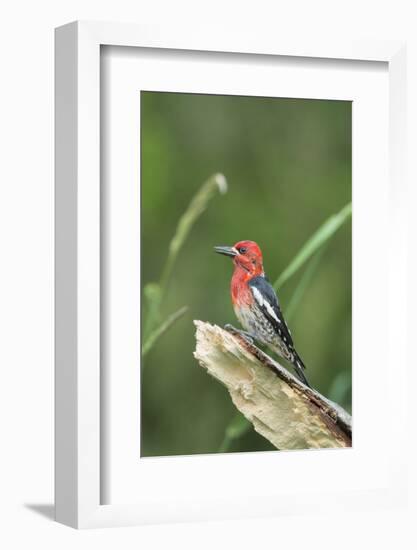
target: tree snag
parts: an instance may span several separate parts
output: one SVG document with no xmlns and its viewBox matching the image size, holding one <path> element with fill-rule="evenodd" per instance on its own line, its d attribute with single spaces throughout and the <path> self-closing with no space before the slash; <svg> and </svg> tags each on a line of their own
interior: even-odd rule
<svg viewBox="0 0 417 550">
<path fill-rule="evenodd" d="M 253 425 L 254 429 L 280 450 L 352 447 L 352 439 L 351 416 L 341 407 L 305 385 L 286 369 L 233 329 L 224 330 L 218 326 L 196 320 L 196 350 L 194 354 L 200 365 L 227 388 L 235 406 Z"/>
</svg>

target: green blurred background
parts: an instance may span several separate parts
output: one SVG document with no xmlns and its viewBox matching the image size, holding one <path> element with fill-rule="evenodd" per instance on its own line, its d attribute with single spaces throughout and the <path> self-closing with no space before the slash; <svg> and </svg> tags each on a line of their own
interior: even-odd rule
<svg viewBox="0 0 417 550">
<path fill-rule="evenodd" d="M 227 426 L 237 414 L 226 389 L 199 367 L 193 357 L 195 345 L 193 318 L 223 325 L 229 322 L 237 326 L 229 296 L 232 262 L 213 253 L 214 245 L 231 245 L 242 239 L 255 240 L 262 248 L 266 275 L 273 282 L 316 229 L 331 215 L 351 201 L 351 103 L 339 101 L 200 95 L 153 92 L 141 92 L 141 138 L 142 286 L 159 279 L 178 220 L 203 182 L 213 173 L 220 172 L 227 176 L 228 194 L 216 196 L 196 223 L 179 256 L 162 305 L 162 319 L 183 305 L 188 305 L 188 312 L 161 337 L 142 362 L 141 456 L 153 456 L 219 452 Z M 306 373 L 313 387 L 351 411 L 351 221 L 343 225 L 325 247 L 317 269 L 289 324 L 297 349 L 307 365 Z M 231 444 L 230 451 L 255 451 L 273 449 L 270 443 L 251 429 Z M 278 293 L 284 313 L 307 264 Z M 146 319 L 147 311 L 143 305 L 142 319 Z"/>
</svg>

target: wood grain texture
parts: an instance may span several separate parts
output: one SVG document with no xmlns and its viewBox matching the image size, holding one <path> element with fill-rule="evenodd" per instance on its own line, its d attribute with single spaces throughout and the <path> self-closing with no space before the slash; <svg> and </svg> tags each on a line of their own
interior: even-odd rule
<svg viewBox="0 0 417 550">
<path fill-rule="evenodd" d="M 267 355 L 232 328 L 227 331 L 215 325 L 200 321 L 194 321 L 196 328 L 196 350 L 194 354 L 200 365 L 227 388 L 235 406 L 253 425 L 255 430 L 267 439 L 279 450 L 352 447 L 351 417 L 344 409 L 303 384 L 286 369 Z"/>
</svg>

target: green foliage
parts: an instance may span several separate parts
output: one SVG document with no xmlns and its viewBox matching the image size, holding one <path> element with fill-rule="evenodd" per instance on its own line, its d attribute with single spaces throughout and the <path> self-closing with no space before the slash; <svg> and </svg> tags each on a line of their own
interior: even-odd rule
<svg viewBox="0 0 417 550">
<path fill-rule="evenodd" d="M 349 397 L 349 393 L 351 388 L 351 373 L 343 371 L 336 376 L 331 385 L 329 389 L 328 396 L 331 400 L 337 403 L 342 403 L 346 402 L 347 398 Z"/>
<path fill-rule="evenodd" d="M 240 413 L 236 413 L 236 414 L 232 420 L 228 425 L 225 431 L 225 435 L 222 443 L 220 447 L 218 452 L 227 452 L 230 448 L 234 441 L 238 439 L 244 435 L 252 426 L 250 422 Z"/>
<path fill-rule="evenodd" d="M 153 328 L 159 319 L 159 310 L 161 302 L 162 297 L 161 286 L 157 283 L 153 282 L 146 284 L 143 291 L 143 295 L 146 303 L 145 308 L 146 314 L 146 318 L 144 322 L 145 327 L 143 332 L 145 343 L 141 348 L 145 348 L 148 346 L 147 342 L 151 332 Z"/>
<path fill-rule="evenodd" d="M 341 226 L 351 217 L 352 211 L 352 206 L 350 202 L 338 213 L 332 216 L 308 239 L 299 252 L 285 270 L 281 274 L 275 282 L 274 286 L 276 290 L 283 286 L 288 279 L 320 248 L 324 245 L 326 241 L 330 239 Z"/>
<path fill-rule="evenodd" d="M 178 223 L 175 234 L 170 243 L 168 256 L 161 280 L 160 285 L 163 293 L 169 280 L 174 265 L 178 255 L 190 232 L 194 224 L 200 215 L 204 212 L 207 207 L 209 202 L 218 191 L 222 194 L 227 193 L 227 183 L 225 177 L 221 174 L 215 174 L 204 183 L 191 201 L 185 212 L 181 217 Z"/>
<path fill-rule="evenodd" d="M 148 353 L 156 342 L 178 319 L 184 315 L 187 310 L 186 306 L 182 307 L 170 316 L 158 326 L 156 326 L 160 321 L 160 311 L 161 305 L 171 274 L 179 253 L 186 240 L 188 235 L 194 224 L 204 211 L 217 191 L 223 194 L 227 192 L 227 183 L 225 177 L 221 174 L 215 174 L 206 181 L 201 187 L 191 201 L 188 207 L 179 220 L 176 231 L 170 243 L 168 255 L 160 282 L 159 284 L 154 282 L 146 284 L 143 292 L 146 303 L 146 316 L 144 334 L 144 342 L 142 346 L 142 359 Z"/>
<path fill-rule="evenodd" d="M 185 314 L 187 310 L 187 306 L 184 306 L 178 310 L 174 313 L 169 316 L 159 327 L 152 332 L 142 347 L 142 357 L 144 357 L 150 350 L 159 338 L 181 317 Z"/>
<path fill-rule="evenodd" d="M 323 247 L 316 252 L 309 262 L 296 287 L 293 292 L 285 312 L 285 318 L 288 324 L 290 322 L 297 308 L 300 304 L 305 293 L 312 281 L 319 267 L 322 256 L 325 248 Z"/>
</svg>

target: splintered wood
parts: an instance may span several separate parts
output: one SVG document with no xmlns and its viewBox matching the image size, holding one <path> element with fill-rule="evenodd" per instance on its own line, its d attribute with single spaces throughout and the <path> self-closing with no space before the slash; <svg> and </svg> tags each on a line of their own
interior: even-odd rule
<svg viewBox="0 0 417 550">
<path fill-rule="evenodd" d="M 199 321 L 194 321 L 196 328 L 196 350 L 194 355 L 201 366 L 227 388 L 235 406 L 253 425 L 255 430 L 267 439 L 277 448 L 283 450 L 350 447 L 352 443 L 351 434 L 351 417 L 344 409 L 303 384 L 286 369 L 236 332 L 223 329 L 215 325 Z"/>
</svg>

